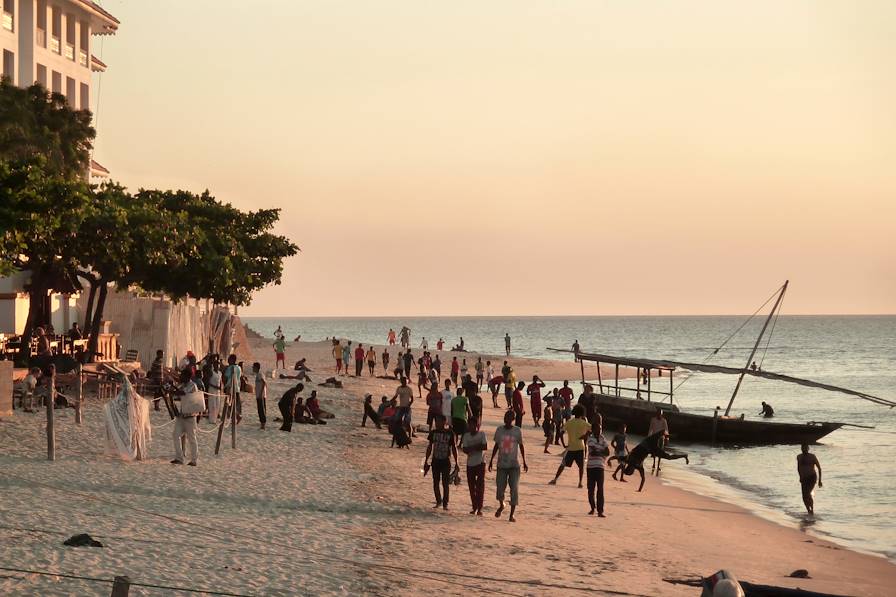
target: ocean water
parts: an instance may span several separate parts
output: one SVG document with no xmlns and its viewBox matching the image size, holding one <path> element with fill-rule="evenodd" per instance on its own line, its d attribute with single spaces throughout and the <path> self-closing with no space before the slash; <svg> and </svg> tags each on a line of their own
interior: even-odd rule
<svg viewBox="0 0 896 597">
<path fill-rule="evenodd" d="M 846 395 L 760 379 L 746 378 L 731 412 L 757 418 L 762 399 L 774 406 L 777 422 L 834 421 L 876 427 L 872 430 L 844 426 L 812 448 L 822 464 L 824 487 L 816 490 L 816 516 L 806 517 L 796 472 L 797 445 L 741 448 L 713 448 L 705 446 L 679 446 L 692 454 L 689 468 L 677 461 L 663 468 L 668 480 L 739 504 L 778 523 L 797 527 L 856 549 L 896 559 L 896 484 L 891 459 L 896 450 L 896 410 Z M 440 336 L 450 348 L 463 336 L 466 349 L 503 355 L 505 332 L 512 337 L 512 355 L 564 359 L 572 356 L 553 353 L 546 348 L 569 348 L 576 339 L 584 352 L 701 362 L 746 320 L 746 316 L 655 317 L 582 317 L 310 318 L 243 318 L 249 326 L 269 338 L 279 324 L 289 340 L 299 334 L 308 342 L 338 335 L 366 343 L 384 344 L 389 327 L 398 330 L 405 325 L 411 329 L 413 348 L 425 337 L 432 348 Z M 765 370 L 816 380 L 896 400 L 896 316 L 781 316 L 776 322 L 766 351 L 764 340 L 756 359 Z M 675 401 L 684 411 L 711 414 L 716 405 L 726 406 L 736 381 L 735 376 L 698 374 L 687 379 L 675 392 Z M 708 362 L 743 367 L 763 320 L 757 316 Z M 678 383 L 688 375 L 677 371 Z"/>
</svg>

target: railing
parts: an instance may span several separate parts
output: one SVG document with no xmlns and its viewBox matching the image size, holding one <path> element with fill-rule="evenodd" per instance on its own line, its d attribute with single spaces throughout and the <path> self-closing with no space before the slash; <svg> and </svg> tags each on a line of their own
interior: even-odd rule
<svg viewBox="0 0 896 597">
<path fill-rule="evenodd" d="M 36 42 L 38 46 L 46 48 L 46 31 L 40 28 L 36 28 Z"/>
<path fill-rule="evenodd" d="M 88 65 L 88 53 L 83 50 L 79 50 L 79 59 L 78 61 L 81 66 L 87 67 Z"/>
<path fill-rule="evenodd" d="M 14 21 L 13 16 L 10 12 L 2 11 L 2 27 L 9 31 L 13 31 L 14 27 Z"/>
<path fill-rule="evenodd" d="M 59 54 L 61 46 L 60 43 L 60 38 L 55 36 L 51 36 L 50 41 L 50 50 L 55 53 Z"/>
<path fill-rule="evenodd" d="M 74 60 L 75 58 L 74 54 L 75 50 L 74 44 L 66 43 L 64 57 L 70 60 Z"/>
</svg>

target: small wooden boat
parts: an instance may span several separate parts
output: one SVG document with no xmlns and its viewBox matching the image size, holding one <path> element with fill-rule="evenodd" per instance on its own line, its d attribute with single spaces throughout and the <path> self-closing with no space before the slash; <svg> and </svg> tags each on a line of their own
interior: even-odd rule
<svg viewBox="0 0 896 597">
<path fill-rule="evenodd" d="M 834 422 L 782 423 L 767 419 L 755 420 L 728 416 L 744 377 L 751 376 L 843 393 L 893 408 L 896 402 L 858 391 L 762 370 L 754 365 L 754 358 L 771 320 L 778 311 L 789 282 L 785 282 L 777 293 L 777 299 L 743 368 L 656 359 L 633 358 L 566 350 L 550 349 L 559 352 L 572 352 L 581 365 L 583 384 L 592 384 L 596 391 L 598 408 L 604 419 L 604 424 L 611 429 L 625 422 L 629 432 L 646 436 L 652 418 L 658 409 L 662 410 L 670 428 L 670 436 L 674 441 L 730 445 L 790 444 L 814 443 L 848 423 Z M 673 377 L 677 369 L 698 372 L 738 375 L 738 379 L 724 414 L 718 406 L 713 416 L 682 412 L 673 401 L 674 386 Z M 620 386 L 619 366 L 636 369 L 635 386 Z M 600 364 L 616 365 L 613 384 L 603 382 Z M 597 381 L 586 381 L 585 362 L 595 362 L 597 366 Z M 669 380 L 668 391 L 653 388 L 653 377 Z M 652 400 L 657 395 L 662 397 L 661 401 Z"/>
</svg>

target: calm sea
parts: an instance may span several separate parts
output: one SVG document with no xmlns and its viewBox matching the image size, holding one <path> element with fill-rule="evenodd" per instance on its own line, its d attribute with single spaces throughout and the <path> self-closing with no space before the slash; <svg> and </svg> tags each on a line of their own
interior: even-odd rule
<svg viewBox="0 0 896 597">
<path fill-rule="evenodd" d="M 687 446 L 692 455 L 690 468 L 673 463 L 664 472 L 670 480 L 743 505 L 779 523 L 796 526 L 858 549 L 896 559 L 896 487 L 892 460 L 896 452 L 896 411 L 850 396 L 747 377 L 731 412 L 756 417 L 763 399 L 774 406 L 777 421 L 837 421 L 875 427 L 874 431 L 847 427 L 833 433 L 813 448 L 823 467 L 824 487 L 816 491 L 816 519 L 805 518 L 795 468 L 796 446 L 786 446 L 727 449 Z M 389 327 L 398 330 L 404 325 L 412 329 L 412 346 L 418 346 L 425 335 L 431 347 L 440 336 L 451 347 L 463 336 L 467 350 L 503 354 L 505 333 L 511 334 L 513 355 L 549 358 L 571 358 L 548 351 L 547 347 L 568 348 L 578 339 L 583 351 L 701 362 L 747 319 L 741 316 L 701 317 L 635 317 L 329 318 L 243 318 L 254 329 L 269 338 L 280 324 L 289 340 L 301 333 L 303 340 L 319 340 L 336 335 L 367 343 L 384 344 Z M 896 400 L 896 316 L 781 316 L 776 323 L 768 349 L 756 355 L 764 369 L 854 389 Z M 700 374 L 690 377 L 676 392 L 675 402 L 684 410 L 710 414 L 716 405 L 725 406 L 736 381 L 733 376 Z M 745 363 L 762 323 L 757 317 L 708 362 L 742 367 Z"/>
</svg>

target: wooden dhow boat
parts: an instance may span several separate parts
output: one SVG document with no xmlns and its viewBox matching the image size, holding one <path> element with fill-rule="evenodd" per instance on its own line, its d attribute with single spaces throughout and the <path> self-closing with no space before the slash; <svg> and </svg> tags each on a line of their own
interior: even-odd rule
<svg viewBox="0 0 896 597">
<path fill-rule="evenodd" d="M 754 420 L 730 416 L 731 408 L 745 377 L 750 376 L 842 393 L 893 408 L 896 402 L 861 392 L 824 383 L 766 371 L 751 365 L 772 318 L 779 310 L 788 282 L 776 292 L 777 298 L 743 368 L 661 359 L 631 358 L 571 350 L 549 349 L 558 352 L 572 353 L 581 364 L 582 382 L 592 384 L 595 390 L 599 410 L 609 428 L 625 423 L 629 432 L 646 436 L 651 419 L 658 408 L 662 410 L 670 428 L 670 437 L 675 441 L 724 445 L 746 445 L 814 443 L 834 431 L 848 424 L 837 422 L 818 422 L 794 423 L 776 422 L 768 419 Z M 674 402 L 674 372 L 679 369 L 695 372 L 737 375 L 737 381 L 724 413 L 718 406 L 712 416 L 682 412 Z M 620 385 L 619 366 L 636 369 L 635 387 Z M 600 364 L 615 365 L 615 374 L 612 384 L 602 379 Z M 597 381 L 586 381 L 585 362 L 597 363 Z M 654 387 L 654 380 L 668 379 L 668 391 Z M 662 397 L 659 401 L 652 399 L 658 395 Z"/>
</svg>

